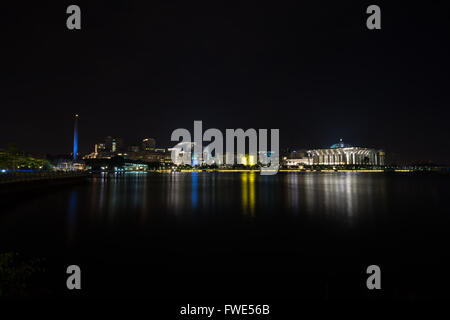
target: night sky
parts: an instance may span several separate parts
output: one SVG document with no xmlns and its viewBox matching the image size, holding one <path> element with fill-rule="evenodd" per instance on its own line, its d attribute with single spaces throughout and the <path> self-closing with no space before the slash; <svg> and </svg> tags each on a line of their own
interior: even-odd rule
<svg viewBox="0 0 450 320">
<path fill-rule="evenodd" d="M 100 142 L 108 135 L 123 137 L 126 145 L 134 145 L 144 137 L 155 137 L 159 147 L 171 147 L 170 136 L 175 128 L 193 128 L 193 120 L 203 120 L 204 128 L 279 128 L 282 147 L 307 148 L 327 147 L 343 138 L 346 143 L 385 149 L 393 159 L 450 163 L 449 86 L 449 67 L 450 11 L 442 1 L 415 2 L 411 1 L 295 1 L 291 2 L 197 1 L 136 1 L 35 1 L 31 4 L 1 5 L 1 43 L 0 148 L 14 142 L 23 150 L 34 153 L 71 153 L 74 113 L 80 113 L 80 153 L 92 152 L 94 143 Z M 80 5 L 82 12 L 82 29 L 74 32 L 66 28 L 66 7 L 71 4 Z M 382 30 L 369 31 L 366 27 L 366 7 L 377 3 L 382 9 Z"/>
</svg>

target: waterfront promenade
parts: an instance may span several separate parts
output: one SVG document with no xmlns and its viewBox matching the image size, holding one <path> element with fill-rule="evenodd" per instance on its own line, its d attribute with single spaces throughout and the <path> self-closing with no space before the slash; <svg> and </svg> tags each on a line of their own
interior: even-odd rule
<svg viewBox="0 0 450 320">
<path fill-rule="evenodd" d="M 34 182 L 45 183 L 61 182 L 74 181 L 85 178 L 89 176 L 89 174 L 85 172 L 11 172 L 9 173 L 4 173 L 0 174 L 0 187 L 5 187 L 14 185 L 18 184 Z"/>
</svg>

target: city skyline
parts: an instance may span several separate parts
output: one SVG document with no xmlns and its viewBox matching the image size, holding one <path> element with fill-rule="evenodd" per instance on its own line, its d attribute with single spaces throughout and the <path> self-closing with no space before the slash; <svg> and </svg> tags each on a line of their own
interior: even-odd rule
<svg viewBox="0 0 450 320">
<path fill-rule="evenodd" d="M 179 3 L 175 6 L 164 3 L 140 4 L 134 2 L 106 3 L 80 3 L 83 9 L 83 29 L 72 32 L 65 27 L 65 3 L 49 6 L 34 4 L 25 12 L 15 4 L 2 11 L 8 14 L 1 20 L 8 26 L 14 25 L 14 33 L 9 33 L 2 41 L 6 56 L 5 61 L 22 61 L 16 64 L 4 64 L 3 73 L 7 81 L 1 103 L 3 107 L 0 122 L 0 148 L 11 142 L 32 153 L 66 154 L 71 150 L 73 113 L 80 113 L 79 152 L 88 153 L 96 140 L 105 135 L 121 136 L 125 142 L 148 136 L 156 137 L 161 144 L 170 148 L 170 132 L 200 119 L 211 128 L 279 128 L 282 147 L 319 148 L 328 146 L 340 138 L 353 144 L 380 147 L 403 160 L 446 163 L 450 157 L 447 125 L 449 98 L 446 92 L 449 48 L 445 26 L 446 16 L 439 3 L 425 7 L 419 5 L 383 2 L 383 29 L 374 31 L 366 30 L 366 5 L 359 3 L 330 3 L 324 8 L 319 4 L 310 3 L 260 6 L 256 9 L 244 3 L 237 8 L 216 3 L 207 5 Z"/>
<path fill-rule="evenodd" d="M 66 147 L 65 149 L 70 149 L 73 151 L 54 153 L 44 152 L 40 149 L 33 149 L 39 151 L 21 150 L 27 153 L 37 155 L 42 157 L 64 155 L 71 156 L 75 160 L 83 158 L 87 159 L 91 158 L 100 151 L 96 149 L 100 147 L 104 147 L 109 143 L 105 140 L 112 139 L 112 141 L 119 140 L 117 144 L 117 150 L 113 151 L 112 146 L 116 144 L 114 141 L 107 151 L 112 152 L 119 156 L 126 156 L 128 152 L 135 153 L 139 151 L 155 151 L 168 150 L 176 145 L 176 142 L 171 141 L 168 145 L 157 144 L 158 138 L 147 136 L 140 137 L 130 142 L 124 142 L 123 138 L 119 136 L 115 136 L 107 135 L 103 137 L 103 144 L 98 138 L 97 140 L 90 138 L 89 141 L 97 141 L 92 146 L 86 146 L 74 156 L 74 150 L 79 150 L 79 131 L 78 129 L 80 116 L 77 112 L 73 118 L 74 122 L 73 124 L 74 128 L 72 137 L 70 143 L 72 143 L 70 148 Z M 425 160 L 407 159 L 402 155 L 394 151 L 389 153 L 387 164 L 400 165 L 448 165 L 448 161 L 440 162 L 432 160 Z M 280 142 L 282 149 L 280 150 L 281 154 L 286 154 L 296 150 L 300 150 L 317 152 L 318 151 L 336 148 L 340 144 L 344 146 L 342 137 L 339 142 L 327 145 L 317 146 L 310 146 L 308 147 L 295 145 L 287 146 L 281 140 Z M 368 146 L 363 144 L 359 145 L 353 144 L 345 144 L 346 146 L 354 148 L 375 148 L 385 153 L 385 148 L 378 146 Z M 144 145 L 149 139 L 153 141 L 149 142 L 153 145 L 152 149 L 145 148 Z M 5 149 L 10 145 L 21 148 L 14 143 L 9 143 L 4 146 L 0 146 L 0 150 Z M 204 149 L 207 145 L 207 142 L 203 147 Z M 246 152 L 248 155 L 248 150 L 246 146 Z M 338 141 L 335 138 L 333 142 Z"/>
</svg>

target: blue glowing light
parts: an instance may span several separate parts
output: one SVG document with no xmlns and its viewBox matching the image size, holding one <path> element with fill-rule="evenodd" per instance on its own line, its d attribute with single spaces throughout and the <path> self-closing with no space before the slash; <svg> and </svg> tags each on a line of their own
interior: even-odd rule
<svg viewBox="0 0 450 320">
<path fill-rule="evenodd" d="M 78 145 L 78 115 L 76 115 L 74 127 L 74 135 L 73 152 L 73 160 L 75 160 L 77 159 Z"/>
<path fill-rule="evenodd" d="M 191 178 L 192 176 L 192 185 L 191 183 L 192 190 L 192 204 L 193 208 L 195 208 L 197 207 L 198 199 L 198 174 L 195 172 L 193 172 Z"/>
</svg>

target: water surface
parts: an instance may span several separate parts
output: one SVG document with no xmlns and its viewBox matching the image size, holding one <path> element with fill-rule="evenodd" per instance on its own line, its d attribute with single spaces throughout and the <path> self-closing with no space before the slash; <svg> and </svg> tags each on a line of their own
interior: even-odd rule
<svg viewBox="0 0 450 320">
<path fill-rule="evenodd" d="M 367 296 L 365 268 L 371 264 L 378 264 L 384 269 L 385 293 L 388 297 L 433 296 L 443 294 L 436 282 L 447 267 L 449 177 L 437 175 L 361 173 L 294 173 L 264 176 L 254 173 L 217 173 L 131 174 L 97 175 L 84 184 L 24 193 L 2 194 L 2 212 L 0 216 L 0 248 L 4 251 L 16 251 L 29 256 L 46 258 L 48 265 L 48 285 L 53 295 L 65 295 L 65 265 L 79 264 L 85 272 L 86 287 L 82 294 L 89 296 L 140 296 L 164 298 L 209 297 L 254 297 L 273 298 Z"/>
</svg>

